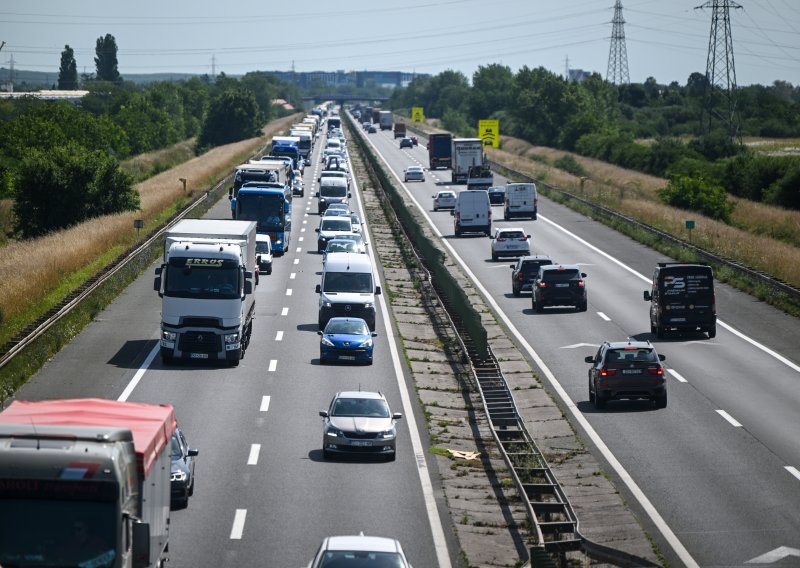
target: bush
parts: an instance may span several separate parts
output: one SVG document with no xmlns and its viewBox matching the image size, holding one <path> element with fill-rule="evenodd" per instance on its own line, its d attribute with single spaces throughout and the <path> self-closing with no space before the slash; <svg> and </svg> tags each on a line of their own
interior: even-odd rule
<svg viewBox="0 0 800 568">
<path fill-rule="evenodd" d="M 553 161 L 553 165 L 558 168 L 568 172 L 576 176 L 586 176 L 586 172 L 582 165 L 571 155 L 567 154 Z"/>
<path fill-rule="evenodd" d="M 251 92 L 244 89 L 234 87 L 225 91 L 213 100 L 211 104 L 200 134 L 197 145 L 199 150 L 221 145 L 257 136 L 264 121 L 255 98 Z"/>
<path fill-rule="evenodd" d="M 70 226 L 95 216 L 137 209 L 139 205 L 139 195 L 134 189 L 130 176 L 120 170 L 118 162 L 104 152 L 87 150 L 74 142 L 48 151 L 34 150 L 22 161 L 14 187 L 14 210 L 17 220 L 16 229 L 25 237 L 33 237 Z"/>
<path fill-rule="evenodd" d="M 800 161 L 795 161 L 781 178 L 773 183 L 769 187 L 764 193 L 764 201 L 772 204 L 794 209 L 800 209 Z"/>
<path fill-rule="evenodd" d="M 660 199 L 669 205 L 688 210 L 694 211 L 724 222 L 729 223 L 735 204 L 728 199 L 728 195 L 723 187 L 707 181 L 701 177 L 693 177 L 672 175 L 666 187 L 658 191 Z"/>
</svg>

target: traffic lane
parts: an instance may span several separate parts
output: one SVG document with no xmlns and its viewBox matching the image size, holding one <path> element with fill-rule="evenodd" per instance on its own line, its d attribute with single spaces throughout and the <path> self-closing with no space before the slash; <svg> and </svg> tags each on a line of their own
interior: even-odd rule
<svg viewBox="0 0 800 568">
<path fill-rule="evenodd" d="M 579 387 L 583 393 L 585 392 L 587 379 L 585 377 L 585 372 L 586 368 L 585 367 L 579 371 L 581 371 L 578 375 L 584 378 L 578 382 L 583 384 Z M 549 329 L 539 334 L 543 337 L 550 339 L 553 335 Z M 643 316 L 640 316 L 642 321 L 647 322 L 647 313 L 646 306 L 644 310 L 640 310 L 638 311 L 643 312 Z M 775 477 L 776 473 L 781 469 L 776 467 L 772 471 L 772 477 Z M 480 258 L 480 254 L 473 254 L 468 257 L 473 259 L 477 257 Z M 568 336 L 577 337 L 581 337 L 581 334 L 575 335 L 571 332 L 566 335 Z M 625 301 L 632 295 L 630 294 L 625 294 Z M 637 289 L 633 297 L 637 297 L 639 292 Z M 779 474 L 784 476 L 780 479 L 785 479 L 785 473 L 781 472 L 783 473 Z M 688 467 L 690 467 L 693 465 L 689 462 Z M 591 301 L 592 295 L 590 292 L 590 303 Z M 563 323 L 563 318 L 561 318 L 560 322 Z M 706 416 L 710 416 L 710 413 L 707 413 Z M 633 444 L 634 447 L 637 447 L 637 444 Z M 576 401 L 581 399 L 576 397 Z M 620 426 L 617 423 L 615 426 L 616 427 Z M 612 287 L 612 291 L 616 288 Z M 635 281 L 633 286 L 636 286 Z M 602 297 L 606 297 L 605 296 L 601 294 Z M 705 494 L 706 492 L 700 492 Z"/>
</svg>

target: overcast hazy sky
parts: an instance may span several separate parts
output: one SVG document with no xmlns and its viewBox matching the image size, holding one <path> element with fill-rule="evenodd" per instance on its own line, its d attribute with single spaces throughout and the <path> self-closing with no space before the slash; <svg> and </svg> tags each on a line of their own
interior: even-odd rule
<svg viewBox="0 0 800 568">
<path fill-rule="evenodd" d="M 500 62 L 515 71 L 525 65 L 563 73 L 566 65 L 606 75 L 614 0 L 406 0 L 309 0 L 294 2 L 223 0 L 0 0 L 0 41 L 7 42 L 0 54 L 0 66 L 8 67 L 12 55 L 17 69 L 58 72 L 61 51 L 67 43 L 74 49 L 79 71 L 93 72 L 95 40 L 109 32 L 117 39 L 120 74 L 168 72 L 211 73 L 213 57 L 217 72 L 240 74 L 255 70 L 325 70 L 402 70 L 436 74 L 449 68 L 471 75 L 481 65 Z M 691 72 L 705 72 L 712 9 L 696 10 L 705 0 L 623 0 L 630 77 L 632 82 L 642 82 L 651 75 L 663 84 L 675 80 L 684 85 Z M 737 78 L 739 85 L 785 80 L 800 86 L 800 0 L 740 0 L 743 9 L 730 11 Z"/>
</svg>

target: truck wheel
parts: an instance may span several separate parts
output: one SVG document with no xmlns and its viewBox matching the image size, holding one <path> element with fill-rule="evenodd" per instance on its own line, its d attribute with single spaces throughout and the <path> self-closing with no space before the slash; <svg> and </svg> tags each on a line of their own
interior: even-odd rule
<svg viewBox="0 0 800 568">
<path fill-rule="evenodd" d="M 661 326 L 656 326 L 655 331 L 656 329 L 656 336 L 659 340 L 660 339 L 664 338 L 665 334 L 664 328 Z"/>
<path fill-rule="evenodd" d="M 710 339 L 715 337 L 716 335 L 716 324 L 715 324 L 710 327 L 709 327 L 707 331 L 708 337 Z"/>
<path fill-rule="evenodd" d="M 160 351 L 160 355 L 162 360 L 162 364 L 165 366 L 170 366 L 174 364 L 174 359 L 168 350 L 162 348 Z"/>
<path fill-rule="evenodd" d="M 456 226 L 455 229 L 455 235 L 456 237 L 460 237 L 461 236 L 461 232 L 460 227 Z"/>
<path fill-rule="evenodd" d="M 535 212 L 532 217 L 532 220 L 535 220 L 533 221 L 537 220 L 537 215 Z"/>
</svg>

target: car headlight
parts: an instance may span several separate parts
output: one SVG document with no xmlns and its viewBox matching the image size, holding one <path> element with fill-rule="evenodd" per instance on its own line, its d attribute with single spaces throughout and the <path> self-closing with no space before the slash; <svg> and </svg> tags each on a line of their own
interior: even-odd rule
<svg viewBox="0 0 800 568">
<path fill-rule="evenodd" d="M 320 202 L 322 203 L 326 202 L 326 198 L 322 197 L 324 198 L 320 198 Z"/>
<path fill-rule="evenodd" d="M 326 308 L 330 308 L 332 307 L 332 303 L 329 301 L 324 301 L 323 303 L 323 307 Z"/>
<path fill-rule="evenodd" d="M 326 436 L 333 437 L 338 437 L 342 436 L 342 432 L 339 430 L 335 428 L 328 428 L 326 431 Z"/>
<path fill-rule="evenodd" d="M 175 341 L 177 337 L 177 333 L 176 332 L 166 331 L 162 331 L 162 339 L 168 341 Z"/>
<path fill-rule="evenodd" d="M 396 432 L 394 428 L 393 429 L 382 432 L 378 435 L 378 438 L 385 439 L 391 439 L 395 438 L 396 434 Z"/>
<path fill-rule="evenodd" d="M 371 303 L 367 302 L 363 304 L 363 305 L 365 309 L 372 309 L 373 307 L 373 303 Z"/>
<path fill-rule="evenodd" d="M 171 481 L 177 481 L 182 482 L 186 480 L 188 476 L 186 472 L 180 471 L 176 471 L 171 473 Z"/>
<path fill-rule="evenodd" d="M 370 336 L 370 338 L 363 342 L 360 346 L 363 347 L 372 347 L 373 343 L 373 340 Z"/>
<path fill-rule="evenodd" d="M 230 343 L 228 344 L 240 342 L 239 341 L 239 333 L 235 333 L 233 334 L 229 334 L 224 336 L 225 343 Z"/>
<path fill-rule="evenodd" d="M 321 344 L 331 347 L 334 347 L 334 345 L 330 340 L 323 336 L 321 338 Z"/>
<path fill-rule="evenodd" d="M 279 245 L 282 244 L 282 240 L 278 239 L 276 239 L 275 244 Z"/>
</svg>

